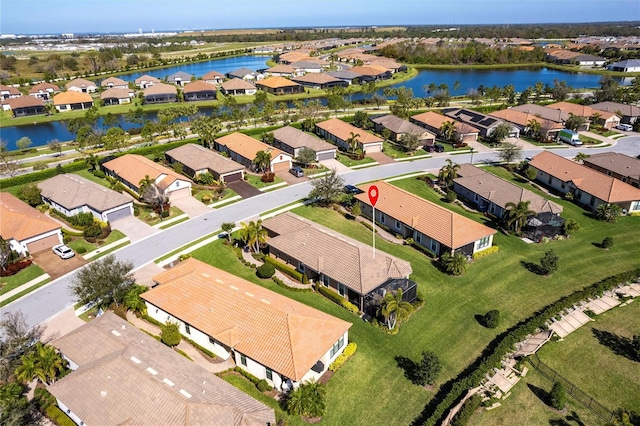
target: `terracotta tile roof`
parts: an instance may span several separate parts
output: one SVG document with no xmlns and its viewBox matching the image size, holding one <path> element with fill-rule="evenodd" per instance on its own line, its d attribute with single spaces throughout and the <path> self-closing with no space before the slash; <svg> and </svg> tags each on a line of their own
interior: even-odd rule
<svg viewBox="0 0 640 426">
<path fill-rule="evenodd" d="M 545 119 L 529 113 L 508 108 L 503 110 L 496 111 L 489 114 L 494 117 L 507 121 L 520 126 L 526 128 L 531 120 L 536 120 L 541 126 L 541 128 L 547 131 L 557 129 L 559 130 L 565 128 L 562 124 L 557 122 Z"/>
<path fill-rule="evenodd" d="M 0 236 L 6 240 L 13 239 L 17 241 L 22 241 L 28 238 L 40 235 L 47 232 L 62 228 L 59 224 L 9 193 L 4 192 L 0 192 Z"/>
<path fill-rule="evenodd" d="M 565 121 L 569 118 L 569 114 L 560 110 L 551 108 L 544 106 L 533 104 L 525 104 L 523 105 L 518 105 L 511 108 L 513 110 L 524 112 L 536 116 L 559 123 L 563 123 Z"/>
<path fill-rule="evenodd" d="M 298 382 L 352 325 L 348 322 L 341 320 L 192 258 L 154 277 L 154 281 L 161 284 L 142 295 L 143 299 L 187 323 L 215 339 L 283 375 Z"/>
<path fill-rule="evenodd" d="M 219 174 L 223 174 L 243 170 L 245 167 L 237 163 L 197 144 L 186 144 L 182 146 L 175 148 L 166 152 L 167 155 L 195 171 L 207 169 L 213 170 Z"/>
<path fill-rule="evenodd" d="M 202 76 L 202 80 L 211 80 L 224 79 L 224 75 L 221 73 L 214 70 L 208 72 Z"/>
<path fill-rule="evenodd" d="M 353 67 L 349 71 L 365 76 L 377 76 L 388 72 L 388 69 L 384 67 L 375 65 L 367 65 L 363 66 L 359 66 Z"/>
<path fill-rule="evenodd" d="M 272 160 L 281 155 L 290 156 L 282 151 L 242 133 L 235 132 L 228 135 L 215 139 L 215 142 L 226 147 L 245 158 L 251 161 L 255 158 L 258 151 L 265 151 L 270 152 Z"/>
<path fill-rule="evenodd" d="M 469 124 L 459 122 L 454 119 L 431 111 L 430 111 L 412 116 L 411 119 L 415 122 L 424 124 L 433 128 L 440 129 L 440 128 L 444 122 L 453 122 L 456 131 L 462 135 L 474 133 L 478 133 L 479 129 Z"/>
<path fill-rule="evenodd" d="M 161 95 L 168 94 L 177 95 L 177 89 L 175 86 L 163 83 L 157 83 L 144 89 L 143 94 L 144 96 L 155 95 Z"/>
<path fill-rule="evenodd" d="M 76 87 L 80 88 L 84 87 L 87 88 L 92 87 L 92 86 L 97 88 L 97 85 L 93 82 L 85 79 L 79 78 L 72 80 L 65 85 L 66 89 L 71 89 L 69 88 Z"/>
<path fill-rule="evenodd" d="M 394 70 L 399 69 L 402 65 L 393 59 L 381 57 L 376 57 L 369 60 L 369 64 L 385 68 L 389 70 Z"/>
<path fill-rule="evenodd" d="M 44 101 L 39 98 L 35 98 L 31 96 L 21 96 L 19 97 L 10 99 L 6 101 L 9 105 L 12 110 L 20 108 L 31 107 L 36 106 L 40 106 L 44 107 L 45 105 Z"/>
<path fill-rule="evenodd" d="M 112 425 L 180 425 L 253 426 L 275 424 L 274 410 L 254 399 L 139 330 L 107 310 L 103 315 L 51 343 L 66 356 L 79 365 L 77 369 L 48 387 L 49 391 L 87 424 Z"/>
<path fill-rule="evenodd" d="M 224 82 L 219 86 L 226 91 L 241 90 L 251 90 L 257 88 L 251 83 L 239 78 L 234 78 Z"/>
<path fill-rule="evenodd" d="M 521 201 L 530 201 L 529 209 L 537 213 L 550 212 L 556 214 L 562 213 L 563 207 L 531 191 L 509 182 L 479 168 L 466 163 L 460 165 L 458 172 L 458 178 L 454 179 L 455 183 L 477 194 L 481 197 L 492 202 L 496 205 L 504 209 L 509 202 L 516 204 Z"/>
<path fill-rule="evenodd" d="M 327 67 L 331 64 L 326 61 L 316 58 L 307 58 L 305 59 L 299 60 L 291 63 L 291 67 L 292 66 L 296 68 L 307 69 L 315 69 Z"/>
<path fill-rule="evenodd" d="M 611 112 L 601 111 L 594 109 L 589 106 L 583 105 L 567 102 L 559 102 L 546 105 L 548 108 L 557 109 L 569 114 L 571 113 L 578 116 L 589 118 L 595 113 L 599 113 L 603 119 L 607 120 L 615 116 L 615 113 Z"/>
<path fill-rule="evenodd" d="M 120 99 L 130 98 L 134 91 L 130 89 L 117 88 L 113 88 L 107 89 L 100 93 L 100 98 L 103 99 L 115 98 Z"/>
<path fill-rule="evenodd" d="M 93 98 L 87 93 L 83 93 L 74 91 L 65 91 L 67 92 L 62 92 L 54 96 L 53 99 L 54 105 L 63 105 L 79 103 L 84 103 L 93 102 Z"/>
<path fill-rule="evenodd" d="M 319 84 L 320 85 L 324 84 L 331 83 L 341 82 L 341 80 L 325 73 L 310 73 L 300 76 L 292 77 L 292 81 L 303 83 Z"/>
<path fill-rule="evenodd" d="M 300 86 L 299 84 L 292 81 L 288 79 L 283 77 L 272 76 L 263 79 L 256 82 L 256 86 L 262 86 L 274 89 L 276 88 L 296 86 Z"/>
<path fill-rule="evenodd" d="M 216 91 L 217 89 L 216 85 L 211 83 L 206 82 L 201 80 L 190 82 L 184 85 L 183 92 L 186 93 L 190 93 L 208 91 Z"/>
<path fill-rule="evenodd" d="M 343 121 L 337 118 L 333 118 L 316 124 L 318 128 L 322 129 L 344 141 L 350 138 L 350 134 L 353 133 L 360 136 L 358 138 L 361 144 L 365 146 L 369 144 L 379 144 L 383 142 L 383 140 L 371 133 Z"/>
<path fill-rule="evenodd" d="M 574 162 L 549 151 L 544 151 L 534 156 L 529 165 L 550 175 L 564 182 L 571 182 L 580 190 L 596 197 L 599 199 L 609 203 L 615 203 L 640 200 L 640 189 L 632 186 L 619 180 Z"/>
<path fill-rule="evenodd" d="M 432 137 L 436 136 L 426 131 L 425 129 L 399 117 L 390 114 L 380 117 L 374 118 L 371 120 L 375 123 L 379 124 L 393 132 L 397 134 L 413 133 L 420 136 L 426 133 Z"/>
<path fill-rule="evenodd" d="M 306 147 L 316 152 L 320 152 L 333 150 L 337 150 L 337 147 L 315 136 L 290 126 L 286 126 L 273 131 L 274 137 L 278 140 L 295 149 L 299 148 Z"/>
<path fill-rule="evenodd" d="M 603 152 L 605 153 L 592 154 L 582 162 L 586 165 L 588 163 L 598 166 L 617 174 L 631 178 L 636 180 L 640 180 L 640 159 L 628 156 L 620 153 L 612 152 Z"/>
<path fill-rule="evenodd" d="M 263 227 L 279 235 L 268 240 L 269 246 L 289 255 L 313 269 L 330 277 L 363 295 L 368 293 L 392 278 L 408 278 L 412 271 L 410 263 L 378 250 L 374 259 L 372 247 L 291 213 L 288 212 L 263 221 Z"/>
<path fill-rule="evenodd" d="M 189 178 L 179 174 L 170 169 L 152 161 L 142 156 L 134 154 L 127 154 L 102 164 L 104 168 L 111 171 L 137 188 L 140 181 L 144 179 L 148 175 L 151 179 L 155 180 L 159 188 L 165 189 L 175 181 L 180 180 L 187 182 L 192 182 Z M 157 181 L 163 175 L 165 176 L 161 181 Z"/>
<path fill-rule="evenodd" d="M 396 219 L 429 237 L 452 249 L 456 249 L 490 235 L 495 234 L 495 230 L 451 211 L 443 207 L 382 181 L 374 182 L 379 191 L 379 197 L 375 208 L 380 211 Z M 358 186 L 365 192 L 354 197 L 366 204 L 370 205 L 368 198 L 368 189 L 372 184 Z"/>
<path fill-rule="evenodd" d="M 61 174 L 36 184 L 42 190 L 42 196 L 70 210 L 86 205 L 98 212 L 103 212 L 110 209 L 131 203 L 131 198 L 125 195 L 109 189 L 105 187 L 75 174 Z"/>
<path fill-rule="evenodd" d="M 187 73 L 183 71 L 178 71 L 168 76 L 167 79 L 169 81 L 173 81 L 177 79 L 179 79 L 184 82 L 185 81 L 190 81 L 193 76 L 192 74 Z"/>
<path fill-rule="evenodd" d="M 640 107 L 632 105 L 618 103 L 612 102 L 602 102 L 591 105 L 591 107 L 600 111 L 617 113 L 620 112 L 624 116 L 632 117 L 636 117 L 640 116 Z"/>
<path fill-rule="evenodd" d="M 100 87 L 108 87 L 109 85 L 116 86 L 123 86 L 128 87 L 128 82 L 119 78 L 115 77 L 110 77 L 101 81 L 100 85 L 102 86 Z"/>
<path fill-rule="evenodd" d="M 144 81 L 149 82 L 160 83 L 161 80 L 159 78 L 148 75 L 143 75 L 143 76 L 136 78 L 134 82 L 137 85 Z"/>
<path fill-rule="evenodd" d="M 276 65 L 276 66 L 269 68 L 264 71 L 267 73 L 278 73 L 289 74 L 293 74 L 296 70 L 295 68 L 289 65 Z"/>
<path fill-rule="evenodd" d="M 21 93 L 17 88 L 9 86 L 4 85 L 0 85 L 0 92 L 8 92 L 10 96 L 21 95 Z"/>
<path fill-rule="evenodd" d="M 58 86 L 51 83 L 46 82 L 42 82 L 35 85 L 30 88 L 29 93 L 29 94 L 38 93 L 41 91 L 46 91 L 50 90 L 56 92 L 61 90 Z"/>
</svg>

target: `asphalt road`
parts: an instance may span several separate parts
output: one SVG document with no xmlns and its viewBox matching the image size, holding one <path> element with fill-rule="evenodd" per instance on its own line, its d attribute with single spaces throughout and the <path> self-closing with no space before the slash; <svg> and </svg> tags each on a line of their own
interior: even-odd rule
<svg viewBox="0 0 640 426">
<path fill-rule="evenodd" d="M 188 243 L 220 229 L 221 224 L 225 222 L 238 222 L 255 217 L 261 213 L 303 198 L 309 193 L 311 186 L 308 181 L 237 202 L 171 227 L 164 231 L 125 247 L 114 254 L 118 259 L 131 261 L 136 269 Z M 73 297 L 68 290 L 76 272 L 72 272 L 64 276 L 1 309 L 3 313 L 21 310 L 24 314 L 28 324 L 32 326 L 40 323 L 63 310 L 74 303 Z M 367 168 L 342 174 L 346 184 L 353 184 L 386 178 L 402 174 L 430 170 L 437 170 L 443 166 L 447 158 L 452 158 L 457 164 L 470 161 L 470 154 L 453 155 L 391 164 Z M 640 135 L 620 139 L 614 147 L 587 149 L 574 148 L 553 150 L 558 154 L 572 158 L 579 152 L 594 153 L 608 151 L 620 152 L 634 157 L 640 154 Z M 474 153 L 474 163 L 491 162 L 497 160 L 495 153 Z M 538 149 L 523 151 L 523 157 L 533 156 L 543 150 Z"/>
</svg>

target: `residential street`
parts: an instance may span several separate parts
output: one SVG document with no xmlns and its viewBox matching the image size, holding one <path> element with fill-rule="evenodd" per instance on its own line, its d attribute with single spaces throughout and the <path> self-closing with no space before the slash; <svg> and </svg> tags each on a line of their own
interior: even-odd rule
<svg viewBox="0 0 640 426">
<path fill-rule="evenodd" d="M 131 261 L 135 268 L 139 268 L 159 257 L 203 236 L 218 230 L 223 222 L 238 222 L 255 217 L 261 213 L 303 198 L 309 193 L 311 186 L 308 181 L 249 198 L 210 212 L 174 226 L 166 230 L 124 247 L 115 253 L 118 259 Z M 76 272 L 72 272 L 14 302 L 3 308 L 3 313 L 21 310 L 24 314 L 29 325 L 33 326 L 58 313 L 75 302 L 67 290 Z M 428 170 L 435 172 L 444 165 L 447 157 L 459 164 L 470 161 L 470 154 L 461 154 L 452 156 L 446 155 L 433 158 L 411 161 L 399 162 L 342 173 L 346 183 L 351 184 L 387 178 L 392 176 Z M 613 151 L 633 156 L 640 154 L 640 136 L 620 138 L 614 146 L 602 148 L 566 148 L 553 150 L 559 154 L 572 159 L 578 152 L 591 153 Z M 492 162 L 498 160 L 494 152 L 474 153 L 474 163 Z M 528 149 L 522 152 L 522 158 L 540 153 L 541 149 Z"/>
</svg>

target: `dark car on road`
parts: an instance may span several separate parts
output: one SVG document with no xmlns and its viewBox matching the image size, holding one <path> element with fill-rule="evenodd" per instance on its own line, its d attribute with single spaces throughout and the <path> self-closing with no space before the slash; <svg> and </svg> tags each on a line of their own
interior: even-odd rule
<svg viewBox="0 0 640 426">
<path fill-rule="evenodd" d="M 348 194 L 359 194 L 365 192 L 353 185 L 346 185 L 344 188 L 344 192 Z"/>
</svg>

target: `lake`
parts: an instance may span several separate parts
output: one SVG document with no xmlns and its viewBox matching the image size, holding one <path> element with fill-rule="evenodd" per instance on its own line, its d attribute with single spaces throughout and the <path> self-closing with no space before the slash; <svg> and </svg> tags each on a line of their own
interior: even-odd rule
<svg viewBox="0 0 640 426">
<path fill-rule="evenodd" d="M 483 69 L 420 70 L 419 74 L 411 80 L 396 84 L 392 87 L 406 86 L 412 88 L 415 97 L 426 97 L 423 87 L 432 83 L 439 85 L 443 83 L 447 84 L 452 92 L 454 83 L 460 81 L 460 89 L 454 92 L 453 95 L 464 95 L 468 90 L 479 86 L 490 87 L 495 85 L 502 87 L 512 83 L 517 91 L 521 91 L 539 82 L 552 85 L 554 80 L 566 81 L 569 86 L 576 88 L 589 88 L 598 87 L 601 76 L 593 74 L 577 73 L 569 73 L 548 68 L 524 69 Z M 243 67 L 255 70 L 265 68 L 268 56 L 249 55 L 227 58 L 223 58 L 197 63 L 184 64 L 147 72 L 136 72 L 122 75 L 118 78 L 130 81 L 145 74 L 163 78 L 177 71 L 184 71 L 199 77 L 212 70 L 224 73 Z M 32 146 L 42 146 L 54 138 L 63 141 L 73 140 L 74 135 L 68 131 L 64 122 L 59 121 L 32 125 L 14 126 L 0 128 L 0 136 L 6 143 L 9 150 L 16 149 L 15 142 L 23 136 L 29 137 L 32 141 Z M 131 128 L 131 124 L 124 121 L 124 117 L 120 116 L 121 125 L 125 130 Z M 363 94 L 353 94 L 351 100 L 363 99 Z M 156 113 L 148 113 L 147 118 L 155 119 Z M 624 84 L 629 81 L 620 81 Z M 381 88 L 378 93 L 383 93 Z"/>
</svg>

